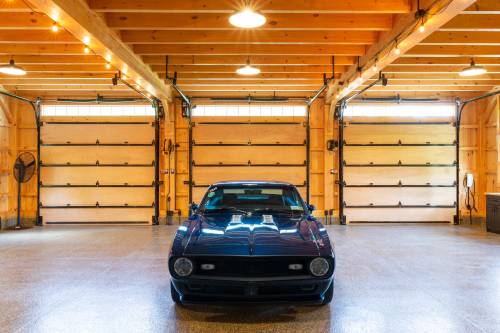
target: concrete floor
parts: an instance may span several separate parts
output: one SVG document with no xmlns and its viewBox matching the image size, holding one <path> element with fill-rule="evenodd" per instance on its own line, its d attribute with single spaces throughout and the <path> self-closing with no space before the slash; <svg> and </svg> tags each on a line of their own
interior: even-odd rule
<svg viewBox="0 0 500 333">
<path fill-rule="evenodd" d="M 500 332 L 500 235 L 487 234 L 477 227 L 458 227 L 447 225 L 328 226 L 330 235 L 335 239 L 338 262 L 334 303 L 325 307 L 273 306 L 234 307 L 196 306 L 185 308 L 175 306 L 170 300 L 169 279 L 166 260 L 175 227 L 48 227 L 0 233 L 0 332 L 277 332 Z"/>
</svg>

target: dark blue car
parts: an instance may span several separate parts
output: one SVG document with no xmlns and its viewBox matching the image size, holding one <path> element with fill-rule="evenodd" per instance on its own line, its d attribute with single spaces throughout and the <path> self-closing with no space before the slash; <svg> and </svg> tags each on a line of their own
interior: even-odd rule
<svg viewBox="0 0 500 333">
<path fill-rule="evenodd" d="M 210 186 L 200 205 L 192 205 L 193 215 L 177 230 L 169 258 L 169 268 L 171 275 L 171 292 L 174 302 L 182 304 L 188 303 L 263 302 L 295 302 L 321 304 L 328 304 L 333 298 L 335 259 L 333 248 L 326 230 L 311 214 L 313 207 L 305 204 L 296 188 L 289 183 L 249 181 L 251 182 L 223 182 Z"/>
</svg>

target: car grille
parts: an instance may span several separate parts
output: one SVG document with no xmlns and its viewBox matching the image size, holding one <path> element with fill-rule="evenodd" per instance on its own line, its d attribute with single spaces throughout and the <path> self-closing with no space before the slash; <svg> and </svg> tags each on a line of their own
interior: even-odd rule
<svg viewBox="0 0 500 333">
<path fill-rule="evenodd" d="M 239 277 L 267 277 L 294 276 L 309 275 L 307 267 L 310 258 L 298 257 L 263 257 L 257 258 L 235 257 L 202 257 L 198 258 L 194 258 L 196 262 L 196 270 L 194 274 L 204 276 Z M 289 269 L 289 264 L 301 264 L 303 269 L 297 270 L 293 270 Z M 205 264 L 210 264 L 215 265 L 215 269 L 211 270 L 202 270 L 201 266 Z"/>
</svg>

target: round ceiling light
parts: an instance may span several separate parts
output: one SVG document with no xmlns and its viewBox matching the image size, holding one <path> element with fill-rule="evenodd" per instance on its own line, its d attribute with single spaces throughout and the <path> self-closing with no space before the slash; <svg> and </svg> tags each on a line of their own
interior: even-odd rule
<svg viewBox="0 0 500 333">
<path fill-rule="evenodd" d="M 229 21 L 232 25 L 239 28 L 243 28 L 248 29 L 257 28 L 265 24 L 267 20 L 265 16 L 247 7 L 247 8 L 237 12 L 230 16 Z"/>
<path fill-rule="evenodd" d="M 236 71 L 237 74 L 242 75 L 250 76 L 252 75 L 256 75 L 260 74 L 261 70 L 259 68 L 251 66 L 249 61 L 248 60 L 246 66 L 239 68 Z"/>
<path fill-rule="evenodd" d="M 481 75 L 486 73 L 487 71 L 484 67 L 480 66 L 477 66 L 474 61 L 475 60 L 471 60 L 471 62 L 470 66 L 463 69 L 459 74 L 460 76 L 465 77 L 469 77 Z"/>
<path fill-rule="evenodd" d="M 0 73 L 1 73 L 9 75 L 18 75 L 16 76 L 26 75 L 26 72 L 22 67 L 15 65 L 15 63 L 13 59 L 11 59 L 8 65 L 4 65 L 0 66 Z"/>
</svg>

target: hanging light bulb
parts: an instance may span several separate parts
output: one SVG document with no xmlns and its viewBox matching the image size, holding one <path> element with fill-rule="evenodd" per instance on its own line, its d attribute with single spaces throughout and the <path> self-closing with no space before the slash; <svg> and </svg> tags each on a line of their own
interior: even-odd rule
<svg viewBox="0 0 500 333">
<path fill-rule="evenodd" d="M 107 62 L 105 66 L 106 68 L 107 69 L 111 69 L 111 65 L 108 61 L 108 64 Z"/>
<path fill-rule="evenodd" d="M 401 51 L 397 43 L 394 49 L 394 53 L 397 55 L 400 55 L 401 53 Z"/>
<path fill-rule="evenodd" d="M 487 71 L 484 67 L 476 65 L 473 59 L 471 59 L 471 61 L 470 66 L 463 69 L 459 74 L 460 76 L 465 77 L 469 77 L 481 75 L 486 73 Z"/>
<path fill-rule="evenodd" d="M 250 64 L 250 60 L 248 58 L 247 63 L 244 67 L 242 67 L 237 69 L 236 72 L 237 74 L 249 76 L 252 75 L 256 75 L 260 74 L 261 70 L 259 68 L 251 66 Z"/>
<path fill-rule="evenodd" d="M 419 27 L 419 32 L 421 33 L 425 32 L 425 25 L 423 17 L 421 23 Z"/>
<path fill-rule="evenodd" d="M 259 27 L 265 24 L 267 20 L 265 16 L 254 10 L 250 7 L 248 1 L 247 1 L 244 9 L 240 11 L 236 12 L 230 16 L 229 21 L 232 25 L 241 28 L 250 29 Z"/>
<path fill-rule="evenodd" d="M 59 27 L 57 23 L 58 22 L 54 22 L 51 28 L 51 29 L 53 32 L 57 32 L 59 31 Z"/>
<path fill-rule="evenodd" d="M 84 44 L 87 45 L 90 43 L 90 37 L 88 36 L 84 36 L 83 41 Z"/>
<path fill-rule="evenodd" d="M 91 53 L 90 52 L 90 49 L 87 47 L 84 48 L 84 53 L 87 54 Z"/>
<path fill-rule="evenodd" d="M 0 73 L 6 74 L 9 75 L 15 75 L 17 76 L 26 75 L 26 72 L 22 67 L 15 65 L 15 63 L 13 59 L 11 59 L 8 65 L 1 65 L 0 68 Z"/>
</svg>

